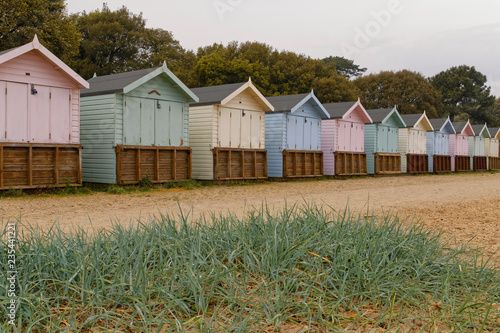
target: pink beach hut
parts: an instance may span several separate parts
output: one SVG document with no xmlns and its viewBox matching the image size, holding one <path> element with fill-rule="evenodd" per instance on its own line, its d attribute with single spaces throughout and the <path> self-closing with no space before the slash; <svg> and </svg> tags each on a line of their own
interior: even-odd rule
<svg viewBox="0 0 500 333">
<path fill-rule="evenodd" d="M 353 102 L 322 104 L 330 115 L 330 119 L 323 119 L 321 129 L 321 147 L 324 157 L 324 175 L 367 175 L 367 165 L 366 154 L 364 151 L 364 140 L 365 123 L 374 123 L 358 98 L 358 101 Z"/>
<path fill-rule="evenodd" d="M 452 157 L 452 171 L 471 171 L 471 160 L 469 154 L 469 137 L 473 137 L 475 135 L 472 127 L 469 120 L 466 122 L 454 122 L 452 123 L 455 129 L 456 134 L 450 134 L 450 154 Z"/>
<path fill-rule="evenodd" d="M 80 122 L 80 89 L 90 87 L 87 82 L 42 45 L 35 36 L 32 42 L 16 48 L 0 52 L 0 90 L 5 93 L 0 94 L 0 189 L 19 188 L 53 187 L 71 185 L 81 185 L 82 180 L 81 165 Z"/>
</svg>

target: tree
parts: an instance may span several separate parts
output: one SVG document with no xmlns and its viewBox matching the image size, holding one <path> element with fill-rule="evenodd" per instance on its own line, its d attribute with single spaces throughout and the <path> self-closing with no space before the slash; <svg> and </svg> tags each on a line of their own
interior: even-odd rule
<svg viewBox="0 0 500 333">
<path fill-rule="evenodd" d="M 67 14 L 65 2 L 62 0 L 1 0 L 0 5 L 0 50 L 4 50 L 20 46 L 32 41 L 36 33 L 41 43 L 53 53 L 64 61 L 68 61 L 72 57 L 77 54 L 80 41 L 80 37 L 73 18 L 70 18 Z"/>
<path fill-rule="evenodd" d="M 442 115 L 442 111 L 441 94 L 425 77 L 418 73 L 406 70 L 396 72 L 388 71 L 383 71 L 377 74 L 372 74 L 357 78 L 354 82 L 360 90 L 363 105 L 367 108 L 388 108 L 397 105 L 400 113 L 405 114 L 421 113 L 425 110 L 429 117 L 434 118 Z"/>
<path fill-rule="evenodd" d="M 359 96 L 359 90 L 352 81 L 348 81 L 345 77 L 337 74 L 335 74 L 328 77 L 315 78 L 312 83 L 312 85 L 315 94 L 322 103 L 331 103 L 351 101 L 357 100 Z"/>
<path fill-rule="evenodd" d="M 494 121 L 492 113 L 495 99 L 490 93 L 491 88 L 486 86 L 487 78 L 473 67 L 462 65 L 463 66 L 453 67 L 440 73 L 430 79 L 430 81 L 441 93 L 445 112 L 450 115 L 451 120 L 455 118 L 463 120 L 469 118 L 476 123 L 481 123 Z"/>
<path fill-rule="evenodd" d="M 346 76 L 348 78 L 357 77 L 361 75 L 366 72 L 367 68 L 362 68 L 358 65 L 354 64 L 354 61 L 341 57 L 335 56 L 335 57 L 331 56 L 323 59 L 323 60 L 326 65 L 331 65 L 335 66 L 335 68 L 338 74 Z"/>
<path fill-rule="evenodd" d="M 80 45 L 78 58 L 73 65 L 79 74 L 88 79 L 95 73 L 98 75 L 104 75 L 129 71 L 139 69 L 142 67 L 141 51 L 144 46 L 144 40 L 146 36 L 145 20 L 142 18 L 142 14 L 137 15 L 132 13 L 124 6 L 116 11 L 111 11 L 105 4 L 101 10 L 97 10 L 89 13 L 83 12 L 77 19 L 77 24 L 79 29 L 82 34 L 82 40 Z"/>
</svg>

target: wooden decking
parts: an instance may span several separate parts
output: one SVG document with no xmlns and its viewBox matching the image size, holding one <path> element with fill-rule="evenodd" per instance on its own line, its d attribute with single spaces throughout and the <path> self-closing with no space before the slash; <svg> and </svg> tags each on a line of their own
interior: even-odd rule
<svg viewBox="0 0 500 333">
<path fill-rule="evenodd" d="M 474 156 L 473 159 L 473 171 L 486 171 L 487 169 L 487 157 L 485 156 Z"/>
<path fill-rule="evenodd" d="M 375 153 L 375 174 L 380 175 L 401 174 L 401 154 L 383 153 Z"/>
<path fill-rule="evenodd" d="M 429 156 L 426 154 L 408 154 L 407 157 L 407 173 L 410 174 L 415 174 L 428 173 L 429 169 Z"/>
<path fill-rule="evenodd" d="M 213 148 L 214 174 L 214 180 L 220 181 L 225 180 L 244 180 L 267 179 L 267 151 L 264 149 L 250 149 L 228 148 Z"/>
<path fill-rule="evenodd" d="M 500 157 L 489 157 L 489 170 L 500 170 Z"/>
<path fill-rule="evenodd" d="M 19 189 L 42 188 L 72 186 L 82 186 L 81 156 L 81 150 L 82 146 L 78 144 L 46 144 L 24 143 L 5 143 L 0 143 L 0 189 Z"/>
<path fill-rule="evenodd" d="M 367 161 L 365 153 L 345 152 L 335 152 L 335 175 L 343 176 L 358 175 L 367 175 Z"/>
<path fill-rule="evenodd" d="M 283 150 L 283 178 L 288 178 L 319 177 L 323 176 L 323 151 L 288 150 Z"/>
<path fill-rule="evenodd" d="M 117 184 L 136 184 L 146 177 L 153 183 L 162 183 L 186 180 L 191 178 L 191 148 L 185 147 L 166 147 L 144 146 L 134 146 L 116 145 L 117 169 Z"/>
<path fill-rule="evenodd" d="M 466 155 L 458 155 L 456 156 L 455 157 L 455 171 L 458 172 L 471 171 L 470 156 Z"/>
<path fill-rule="evenodd" d="M 451 156 L 447 155 L 434 155 L 433 158 L 433 171 L 436 173 L 452 172 L 451 160 Z"/>
</svg>

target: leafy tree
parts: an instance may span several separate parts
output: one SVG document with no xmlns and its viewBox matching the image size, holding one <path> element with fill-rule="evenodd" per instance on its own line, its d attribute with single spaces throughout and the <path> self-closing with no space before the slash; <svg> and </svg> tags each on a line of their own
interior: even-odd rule
<svg viewBox="0 0 500 333">
<path fill-rule="evenodd" d="M 78 58 L 73 65 L 79 73 L 85 78 L 90 78 L 95 73 L 102 75 L 124 72 L 141 68 L 141 53 L 146 35 L 145 21 L 142 17 L 142 14 L 137 15 L 132 13 L 124 6 L 116 11 L 111 11 L 105 4 L 101 10 L 97 10 L 89 13 L 83 12 L 77 19 L 77 25 L 82 34 L 82 40 L 80 46 Z"/>
<path fill-rule="evenodd" d="M 366 73 L 367 68 L 362 68 L 358 65 L 354 64 L 354 61 L 341 57 L 335 56 L 335 57 L 331 56 L 323 59 L 325 64 L 335 66 L 336 70 L 338 74 L 343 75 L 349 78 L 361 76 L 365 71 Z"/>
<path fill-rule="evenodd" d="M 490 122 L 494 121 L 492 113 L 495 99 L 490 93 L 491 88 L 486 86 L 487 78 L 473 67 L 462 65 L 463 66 L 453 67 L 440 73 L 430 79 L 430 81 L 441 93 L 445 112 L 450 115 L 451 119 L 457 118 L 463 120 L 470 118 L 472 122 L 479 123 Z"/>
<path fill-rule="evenodd" d="M 360 95 L 359 90 L 352 81 L 346 80 L 345 77 L 337 74 L 335 74 L 328 77 L 322 77 L 313 79 L 312 85 L 315 94 L 322 103 L 330 103 L 352 101 L 357 100 Z"/>
<path fill-rule="evenodd" d="M 362 102 L 366 108 L 387 108 L 397 105 L 400 112 L 404 114 L 420 113 L 426 111 L 429 117 L 433 118 L 443 115 L 442 111 L 441 94 L 425 77 L 418 73 L 406 70 L 396 72 L 388 71 L 383 71 L 377 74 L 372 74 L 357 78 L 354 82 L 360 90 Z"/>
<path fill-rule="evenodd" d="M 66 6 L 64 0 L 1 0 L 0 5 L 0 50 L 4 50 L 23 45 L 31 41 L 36 33 L 43 45 L 53 53 L 64 61 L 68 61 L 73 56 L 77 54 L 80 41 L 80 36 L 72 18 L 67 15 Z"/>
<path fill-rule="evenodd" d="M 500 127 L 500 98 L 497 98 L 495 101 L 492 114 L 493 115 L 492 119 L 493 118 L 489 124 L 491 126 Z"/>
</svg>

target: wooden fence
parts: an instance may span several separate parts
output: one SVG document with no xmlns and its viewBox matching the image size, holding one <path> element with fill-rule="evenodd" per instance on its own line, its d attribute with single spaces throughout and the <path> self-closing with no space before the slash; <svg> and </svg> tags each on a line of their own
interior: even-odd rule
<svg viewBox="0 0 500 333">
<path fill-rule="evenodd" d="M 117 169 L 117 184 L 137 184 L 146 177 L 153 183 L 162 183 L 186 180 L 191 178 L 191 148 L 185 147 L 165 147 L 143 146 L 134 146 L 116 145 Z"/>
<path fill-rule="evenodd" d="M 456 156 L 455 157 L 455 171 L 458 172 L 471 171 L 470 157 L 465 155 L 458 155 Z"/>
<path fill-rule="evenodd" d="M 343 152 L 335 152 L 335 175 L 342 175 L 340 176 L 349 175 L 367 175 L 367 161 L 365 153 Z"/>
<path fill-rule="evenodd" d="M 485 156 L 474 156 L 473 159 L 473 171 L 486 171 L 487 169 L 487 157 Z"/>
<path fill-rule="evenodd" d="M 386 174 L 401 174 L 401 154 L 381 153 L 375 153 L 375 174 L 385 175 Z"/>
<path fill-rule="evenodd" d="M 267 179 L 267 151 L 264 149 L 249 149 L 227 148 L 213 148 L 214 174 L 214 180 L 242 180 L 263 179 Z"/>
<path fill-rule="evenodd" d="M 489 157 L 489 170 L 500 170 L 500 157 Z"/>
<path fill-rule="evenodd" d="M 428 159 L 429 161 L 429 156 L 426 154 L 408 154 L 407 157 L 407 172 L 408 174 L 412 174 L 427 173 L 429 168 Z"/>
<path fill-rule="evenodd" d="M 320 177 L 323 176 L 323 152 L 321 151 L 288 150 L 283 150 L 283 174 L 284 178 Z"/>
<path fill-rule="evenodd" d="M 451 172 L 452 168 L 451 163 L 451 156 L 447 155 L 434 155 L 433 158 L 433 169 L 435 173 L 438 173 Z"/>
<path fill-rule="evenodd" d="M 0 189 L 22 189 L 73 186 L 82 186 L 81 158 L 81 145 L 77 144 L 42 144 L 20 143 L 0 143 Z"/>
</svg>

